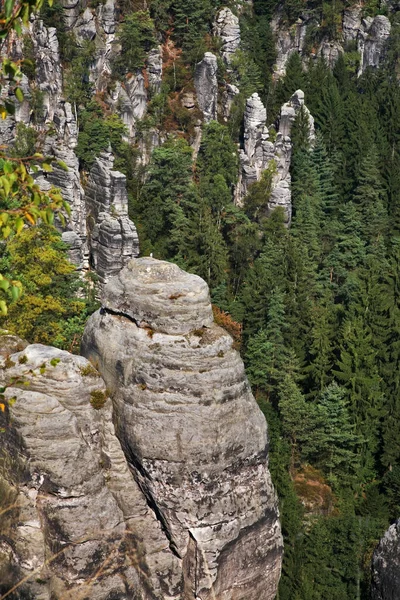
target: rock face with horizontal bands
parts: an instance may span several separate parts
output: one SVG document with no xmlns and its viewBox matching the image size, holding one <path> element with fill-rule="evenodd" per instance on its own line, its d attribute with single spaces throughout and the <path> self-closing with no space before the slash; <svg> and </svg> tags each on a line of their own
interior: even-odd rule
<svg viewBox="0 0 400 600">
<path fill-rule="evenodd" d="M 95 270 L 101 283 L 105 283 L 109 277 L 116 275 L 129 260 L 139 254 L 139 242 L 137 233 L 134 223 L 128 218 L 128 200 L 125 175 L 113 169 L 114 158 L 111 152 L 103 152 L 95 161 L 89 176 L 86 192 L 87 225 L 89 236 L 90 264 Z"/>
<path fill-rule="evenodd" d="M 360 57 L 359 76 L 369 67 L 378 67 L 382 60 L 385 54 L 387 42 L 391 31 L 391 24 L 388 18 L 383 15 L 377 15 L 374 19 L 368 18 L 364 19 L 358 35 L 358 50 L 360 53 Z"/>
<path fill-rule="evenodd" d="M 164 579 L 169 582 L 179 577 L 179 561 L 171 552 L 160 525 L 131 473 L 112 424 L 111 405 L 104 382 L 87 360 L 60 350 L 38 344 L 29 346 L 8 336 L 1 336 L 0 344 L 4 351 L 0 359 L 0 384 L 6 388 L 2 401 L 5 411 L 0 411 L 0 510 L 6 510 L 0 522 L 0 596 L 26 577 L 26 582 L 16 588 L 18 597 L 39 600 L 88 598 L 92 600 L 160 600 L 170 598 Z"/>
<path fill-rule="evenodd" d="M 239 47 L 241 41 L 239 19 L 229 8 L 225 7 L 220 10 L 216 17 L 214 25 L 214 34 L 220 37 L 222 42 L 222 55 L 226 63 L 229 64 L 232 56 Z"/>
<path fill-rule="evenodd" d="M 400 519 L 389 527 L 374 553 L 372 563 L 372 574 L 373 578 L 372 597 L 375 600 L 398 600 L 400 592 Z"/>
<path fill-rule="evenodd" d="M 104 289 L 103 308 L 90 318 L 83 339 L 83 352 L 100 370 L 113 397 L 115 422 L 120 441 L 137 482 L 162 527 L 171 555 L 179 560 L 181 574 L 179 584 L 170 579 L 168 598 L 251 600 L 271 600 L 275 597 L 280 570 L 282 546 L 276 499 L 267 466 L 267 432 L 265 420 L 252 395 L 239 354 L 232 346 L 233 341 L 225 331 L 213 323 L 207 286 L 199 277 L 187 274 L 171 263 L 145 258 L 131 261 Z"/>
</svg>

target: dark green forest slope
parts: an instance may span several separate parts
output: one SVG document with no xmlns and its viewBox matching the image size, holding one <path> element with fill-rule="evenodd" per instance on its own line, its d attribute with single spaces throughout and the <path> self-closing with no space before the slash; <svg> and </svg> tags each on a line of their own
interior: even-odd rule
<svg viewBox="0 0 400 600">
<path fill-rule="evenodd" d="M 119 167 L 127 176 L 132 218 L 138 227 L 142 254 L 170 260 L 203 277 L 209 283 L 218 319 L 236 335 L 256 397 L 268 420 L 271 441 L 270 466 L 279 497 L 286 550 L 278 600 L 356 600 L 369 598 L 371 553 L 390 522 L 400 516 L 400 91 L 399 84 L 400 12 L 391 11 L 392 31 L 381 67 L 357 76 L 359 56 L 353 44 L 347 47 L 332 70 L 320 59 L 291 54 L 283 80 L 272 76 L 277 51 L 269 20 L 279 8 L 282 22 L 290 26 L 305 12 L 320 24 L 309 31 L 308 48 L 324 37 L 339 38 L 342 11 L 351 1 L 255 0 L 240 13 L 242 45 L 229 70 L 218 56 L 220 85 L 228 80 L 239 84 L 229 120 L 212 121 L 204 126 L 200 149 L 194 161 L 191 144 L 199 115 L 186 109 L 179 99 L 182 90 L 193 90 L 194 67 L 206 51 L 220 52 L 219 40 L 212 35 L 212 22 L 219 7 L 227 5 L 217 0 L 152 0 L 148 8 L 139 2 L 121 0 L 119 36 L 125 60 L 114 59 L 111 86 L 129 71 L 146 65 L 146 52 L 157 43 L 171 42 L 178 50 L 173 65 L 166 60 L 161 91 L 151 98 L 145 118 L 139 123 L 137 145 L 126 143 L 122 121 L 106 112 L 102 98 L 93 94 L 88 77 L 91 49 L 89 45 L 71 50 L 63 24 L 61 4 L 43 10 L 44 22 L 57 26 L 66 69 L 66 98 L 76 103 L 80 127 L 77 151 L 83 172 L 88 170 L 96 155 L 111 143 Z M 292 186 L 293 217 L 290 228 L 286 227 L 283 213 L 278 209 L 266 216 L 273 172 L 266 170 L 260 181 L 252 185 L 242 207 L 234 204 L 232 194 L 238 178 L 238 146 L 242 141 L 242 123 L 245 100 L 256 90 L 267 107 L 269 124 L 279 116 L 279 108 L 299 88 L 305 92 L 305 103 L 315 119 L 316 139 L 310 145 L 306 113 L 300 112 L 293 129 Z M 57 327 L 58 340 L 30 331 L 25 335 L 66 347 L 81 326 L 90 302 L 78 308 L 67 293 L 64 307 L 55 305 L 59 324 L 67 314 L 70 331 Z M 153 152 L 148 166 L 138 161 L 139 143 L 153 127 L 164 133 L 165 142 Z M 27 239 L 10 246 L 2 261 L 14 277 L 24 278 L 29 290 L 29 272 L 18 272 L 19 245 L 33 243 Z M 364 2 L 364 15 L 389 14 L 385 3 L 373 0 Z M 24 298 L 11 310 L 6 326 L 20 328 Z M 52 251 L 63 252 L 52 239 Z"/>
</svg>

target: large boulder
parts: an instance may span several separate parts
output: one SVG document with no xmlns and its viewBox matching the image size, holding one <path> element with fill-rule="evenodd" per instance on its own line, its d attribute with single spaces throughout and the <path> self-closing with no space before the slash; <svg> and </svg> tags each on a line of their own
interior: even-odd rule
<svg viewBox="0 0 400 600">
<path fill-rule="evenodd" d="M 99 600 L 151 600 L 169 598 L 161 589 L 163 578 L 173 579 L 174 570 L 178 572 L 177 559 L 171 554 L 160 525 L 132 475 L 114 430 L 112 419 L 112 405 L 105 385 L 99 374 L 86 359 L 54 348 L 38 344 L 28 345 L 6 334 L 0 340 L 4 352 L 0 360 L 0 383 L 5 390 L 0 398 L 0 527 L 0 595 L 9 591 L 16 585 L 16 597 L 39 600 L 84 598 Z"/>
<path fill-rule="evenodd" d="M 276 594 L 280 571 L 282 544 L 276 498 L 268 469 L 268 442 L 266 422 L 253 397 L 245 375 L 243 363 L 229 335 L 213 322 L 207 286 L 199 277 L 186 273 L 173 264 L 148 258 L 132 261 L 104 287 L 103 307 L 90 318 L 84 333 L 82 351 L 102 374 L 113 398 L 115 423 L 120 441 L 136 480 L 163 529 L 171 554 L 181 561 L 181 582 L 168 597 L 191 599 L 272 600 Z"/>
</svg>

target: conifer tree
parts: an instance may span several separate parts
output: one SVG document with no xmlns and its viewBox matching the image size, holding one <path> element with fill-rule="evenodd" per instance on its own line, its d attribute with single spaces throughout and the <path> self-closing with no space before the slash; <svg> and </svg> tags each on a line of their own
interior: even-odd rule
<svg viewBox="0 0 400 600">
<path fill-rule="evenodd" d="M 357 179 L 357 185 L 353 197 L 353 201 L 357 208 L 361 225 L 361 234 L 363 238 L 368 244 L 372 244 L 378 238 L 386 233 L 387 227 L 387 214 L 384 203 L 384 189 L 378 166 L 378 159 L 376 148 L 372 145 L 362 160 L 360 166 Z"/>
</svg>

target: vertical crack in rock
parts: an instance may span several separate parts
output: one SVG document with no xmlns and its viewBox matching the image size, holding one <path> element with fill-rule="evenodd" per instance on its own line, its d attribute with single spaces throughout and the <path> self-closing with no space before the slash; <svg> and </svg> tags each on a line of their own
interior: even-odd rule
<svg viewBox="0 0 400 600">
<path fill-rule="evenodd" d="M 149 258 L 133 260 L 103 288 L 103 309 L 89 319 L 83 338 L 82 351 L 101 372 L 112 395 L 116 431 L 146 499 L 161 521 L 171 555 L 182 557 L 179 582 L 170 598 L 200 598 L 206 600 L 225 596 L 253 600 L 271 600 L 275 597 L 280 573 L 282 545 L 276 498 L 268 470 L 266 456 L 268 441 L 265 420 L 252 395 L 244 371 L 243 363 L 228 334 L 213 323 L 208 287 L 200 277 L 186 273 L 173 264 Z"/>
</svg>

